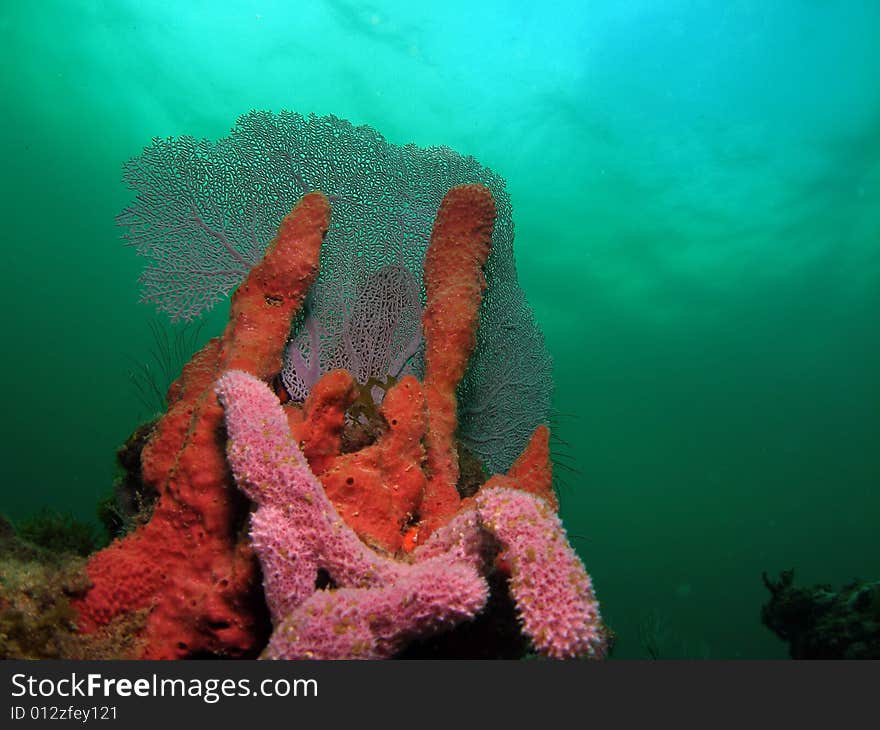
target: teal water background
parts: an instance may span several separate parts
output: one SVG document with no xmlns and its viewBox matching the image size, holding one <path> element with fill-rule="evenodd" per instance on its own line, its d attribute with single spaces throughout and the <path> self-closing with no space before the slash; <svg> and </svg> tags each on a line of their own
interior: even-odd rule
<svg viewBox="0 0 880 730">
<path fill-rule="evenodd" d="M 128 380 L 133 362 L 149 358 L 151 310 L 138 302 L 139 259 L 120 243 L 114 217 L 131 197 L 119 180 L 122 164 L 156 136 L 220 137 L 250 108 L 332 114 L 372 126 L 396 144 L 447 145 L 504 175 L 512 197 L 520 277 L 555 359 L 557 429 L 576 472 L 563 474 L 562 515 L 592 575 L 622 658 L 645 657 L 638 626 L 659 617 L 665 657 L 785 657 L 786 647 L 759 624 L 763 572 L 795 567 L 799 581 L 835 583 L 880 576 L 880 330 L 880 6 L 877 2 L 616 0 L 554 3 L 448 2 L 415 9 L 412 2 L 210 2 L 7 0 L 0 7 L 0 203 L 2 210 L 3 329 L 0 510 L 18 520 L 46 504 L 88 520 L 114 478 L 114 450 L 146 415 Z M 205 335 L 220 332 L 226 307 L 218 306 L 205 325 Z"/>
</svg>

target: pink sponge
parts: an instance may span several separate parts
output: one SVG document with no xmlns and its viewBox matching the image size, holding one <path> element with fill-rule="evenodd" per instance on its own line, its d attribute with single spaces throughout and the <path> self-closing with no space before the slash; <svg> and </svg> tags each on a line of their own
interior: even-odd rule
<svg viewBox="0 0 880 730">
<path fill-rule="evenodd" d="M 483 524 L 499 541 L 511 566 L 510 590 L 519 610 L 524 632 L 530 636 L 536 649 L 541 653 L 557 658 L 585 657 L 600 658 L 606 653 L 606 638 L 591 580 L 578 556 L 567 542 L 564 529 L 558 517 L 542 499 L 521 491 L 507 488 L 491 488 L 477 493 L 477 510 Z"/>
<path fill-rule="evenodd" d="M 376 588 L 341 588 L 334 591 L 317 591 L 277 627 L 262 657 L 276 659 L 364 659 L 389 657 L 404 647 L 412 640 L 454 627 L 458 623 L 473 617 L 484 605 L 489 594 L 486 583 L 472 565 L 435 560 L 413 565 L 395 582 Z"/>
<path fill-rule="evenodd" d="M 228 371 L 217 383 L 217 393 L 226 411 L 228 437 L 227 456 L 239 487 L 258 505 L 251 522 L 251 539 L 262 564 L 267 602 L 276 628 L 265 654 L 269 658 L 377 658 L 391 655 L 409 640 L 474 616 L 487 601 L 487 587 L 472 561 L 464 561 L 442 554 L 415 565 L 386 558 L 368 548 L 340 517 L 309 468 L 289 429 L 278 399 L 264 383 L 242 371 Z M 337 590 L 316 590 L 316 583 L 322 570 Z"/>
<path fill-rule="evenodd" d="M 498 545 L 511 566 L 510 591 L 518 607 L 523 628 L 539 652 L 555 658 L 585 657 L 600 658 L 606 654 L 606 641 L 589 575 L 567 541 L 559 517 L 541 497 L 505 486 L 480 490 L 472 503 L 439 528 L 406 561 L 389 558 L 370 549 L 341 518 L 317 480 L 291 434 L 277 398 L 263 382 L 242 371 L 228 371 L 217 383 L 217 393 L 225 410 L 228 435 L 227 456 L 238 485 L 258 505 L 251 518 L 251 538 L 262 565 L 266 596 L 275 628 L 264 658 L 379 658 L 391 656 L 410 642 L 474 617 L 486 604 L 489 588 L 482 573 Z M 320 580 L 328 588 L 315 587 Z"/>
</svg>

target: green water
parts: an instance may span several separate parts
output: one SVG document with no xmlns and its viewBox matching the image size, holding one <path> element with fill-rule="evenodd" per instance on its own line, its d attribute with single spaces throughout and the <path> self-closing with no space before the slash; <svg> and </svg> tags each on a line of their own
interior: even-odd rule
<svg viewBox="0 0 880 730">
<path fill-rule="evenodd" d="M 555 358 L 557 427 L 576 472 L 564 474 L 563 517 L 595 581 L 606 617 L 619 636 L 615 657 L 645 657 L 637 627 L 652 615 L 663 619 L 665 656 L 783 658 L 787 647 L 760 625 L 761 572 L 793 567 L 805 583 L 880 577 L 880 447 L 880 5 L 873 1 L 619 1 L 554 3 L 544 12 L 527 3 L 446 2 L 440 10 L 414 10 L 411 2 L 210 2 L 5 0 L 0 11 L 3 292 L 2 510 L 17 520 L 46 504 L 88 520 L 114 477 L 113 451 L 147 414 L 128 381 L 132 363 L 149 357 L 151 310 L 138 302 L 139 260 L 120 243 L 113 218 L 131 197 L 119 181 L 121 165 L 157 135 L 224 136 L 239 115 L 253 108 L 332 114 L 375 127 L 396 144 L 447 145 L 505 176 L 513 203 L 520 278 Z M 220 331 L 226 313 L 219 306 L 204 325 L 206 336 Z"/>
</svg>

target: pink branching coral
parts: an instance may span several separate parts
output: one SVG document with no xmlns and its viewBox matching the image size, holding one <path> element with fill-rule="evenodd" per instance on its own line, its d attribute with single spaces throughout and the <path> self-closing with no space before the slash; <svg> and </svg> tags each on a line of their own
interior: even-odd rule
<svg viewBox="0 0 880 730">
<path fill-rule="evenodd" d="M 488 586 L 484 576 L 497 547 L 511 566 L 511 588 L 525 631 L 538 651 L 552 657 L 603 657 L 606 640 L 588 575 L 568 543 L 558 518 L 539 496 L 502 487 L 488 489 L 441 527 L 405 561 L 374 553 L 342 519 L 316 479 L 289 429 L 287 419 L 274 393 L 261 381 L 244 372 L 232 370 L 218 380 L 217 393 L 225 411 L 228 436 L 227 457 L 239 487 L 258 505 L 251 519 L 251 537 L 263 567 L 265 590 L 275 628 L 264 658 L 379 658 L 392 656 L 412 640 L 432 634 L 474 617 L 487 604 Z M 316 588 L 316 581 L 324 580 L 326 588 Z"/>
</svg>

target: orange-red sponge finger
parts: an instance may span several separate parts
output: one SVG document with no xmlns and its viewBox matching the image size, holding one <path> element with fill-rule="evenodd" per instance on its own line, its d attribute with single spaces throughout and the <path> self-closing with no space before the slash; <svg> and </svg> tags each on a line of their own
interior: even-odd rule
<svg viewBox="0 0 880 730">
<path fill-rule="evenodd" d="M 459 500 L 455 487 L 459 474 L 455 437 L 457 423 L 455 390 L 464 373 L 475 346 L 482 292 L 486 285 L 482 269 L 488 257 L 495 217 L 495 203 L 490 191 L 483 185 L 463 185 L 451 189 L 444 198 L 436 217 L 424 267 L 427 301 L 423 319 L 426 354 L 424 382 L 429 424 L 426 442 L 427 461 L 430 477 L 421 511 L 428 532 L 457 509 Z"/>
</svg>

